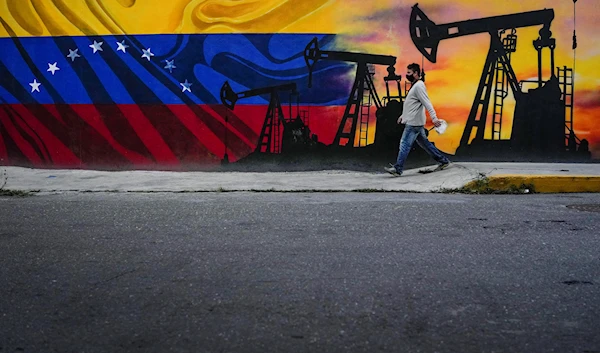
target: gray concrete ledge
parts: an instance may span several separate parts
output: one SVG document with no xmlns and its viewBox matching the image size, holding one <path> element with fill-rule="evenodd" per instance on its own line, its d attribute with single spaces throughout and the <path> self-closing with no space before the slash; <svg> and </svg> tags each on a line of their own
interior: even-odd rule
<svg viewBox="0 0 600 353">
<path fill-rule="evenodd" d="M 16 167 L 0 167 L 0 186 L 6 181 L 4 189 L 11 190 L 50 192 L 199 192 L 222 191 L 274 191 L 278 192 L 315 191 L 331 192 L 342 191 L 437 192 L 450 189 L 457 189 L 482 176 L 505 175 L 515 175 L 600 176 L 600 164 L 500 163 L 462 163 L 455 163 L 449 168 L 440 172 L 426 174 L 418 173 L 422 168 L 408 170 L 400 177 L 395 177 L 380 170 L 368 172 L 338 171 L 340 170 L 300 172 L 267 172 L 263 173 L 251 172 L 172 172 L 150 171 L 103 171 L 81 170 L 35 169 Z M 424 168 L 434 168 L 434 164 Z"/>
</svg>

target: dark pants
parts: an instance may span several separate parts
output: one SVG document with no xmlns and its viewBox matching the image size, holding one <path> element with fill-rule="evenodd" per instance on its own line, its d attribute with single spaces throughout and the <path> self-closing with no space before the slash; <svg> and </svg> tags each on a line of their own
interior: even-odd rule
<svg viewBox="0 0 600 353">
<path fill-rule="evenodd" d="M 419 146 L 425 150 L 434 160 L 441 164 L 445 164 L 450 162 L 428 139 L 423 126 L 416 126 L 406 125 L 401 139 L 398 157 L 395 165 L 394 166 L 398 172 L 402 172 L 404 163 L 416 139 Z"/>
</svg>

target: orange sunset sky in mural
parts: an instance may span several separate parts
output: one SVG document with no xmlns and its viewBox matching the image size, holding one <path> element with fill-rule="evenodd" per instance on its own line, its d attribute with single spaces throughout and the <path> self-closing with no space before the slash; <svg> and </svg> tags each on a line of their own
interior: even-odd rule
<svg viewBox="0 0 600 353">
<path fill-rule="evenodd" d="M 435 64 L 428 62 L 425 58 L 426 82 L 430 96 L 439 116 L 449 122 L 449 129 L 443 136 L 431 133 L 431 139 L 444 150 L 452 153 L 458 146 L 470 108 L 473 102 L 489 46 L 489 34 L 480 34 L 442 41 L 438 49 L 438 58 Z M 337 16 L 336 31 L 341 34 L 340 43 L 348 50 L 390 54 L 398 57 L 398 72 L 403 74 L 407 64 L 414 62 L 421 64 L 422 58 L 409 36 L 408 21 L 414 1 L 367 2 L 351 0 Z M 597 29 L 596 17 L 600 12 L 600 1 L 580 0 L 577 3 L 576 22 L 578 48 L 576 54 L 575 97 L 574 127 L 579 138 L 589 140 L 594 158 L 600 156 L 600 125 L 596 122 L 600 112 L 600 71 L 597 66 L 600 61 L 600 49 L 595 33 Z M 426 0 L 419 2 L 419 6 L 431 20 L 438 24 L 499 15 L 552 8 L 555 14 L 551 30 L 557 42 L 555 57 L 557 66 L 573 66 L 572 36 L 573 32 L 573 0 L 488 1 L 462 0 L 444 1 Z M 513 67 L 519 80 L 533 79 L 537 78 L 537 54 L 531 42 L 537 38 L 541 26 L 517 29 L 518 41 L 517 51 L 513 56 Z M 503 138 L 509 138 L 514 102 L 511 94 L 505 104 Z M 549 77 L 549 56 L 546 50 L 544 79 Z M 381 69 L 380 77 L 386 73 Z"/>
</svg>

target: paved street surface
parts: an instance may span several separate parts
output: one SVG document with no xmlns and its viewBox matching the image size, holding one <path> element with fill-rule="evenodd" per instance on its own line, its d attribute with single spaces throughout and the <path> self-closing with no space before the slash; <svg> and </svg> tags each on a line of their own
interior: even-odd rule
<svg viewBox="0 0 600 353">
<path fill-rule="evenodd" d="M 600 194 L 490 196 L 438 194 L 366 193 L 223 193 L 151 194 L 96 193 L 40 195 L 24 198 L 0 197 L 0 352 L 587 352 L 600 353 Z"/>
</svg>

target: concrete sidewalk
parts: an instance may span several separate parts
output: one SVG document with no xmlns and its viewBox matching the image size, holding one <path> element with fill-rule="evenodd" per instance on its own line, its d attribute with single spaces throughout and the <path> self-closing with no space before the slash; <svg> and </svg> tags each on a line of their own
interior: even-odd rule
<svg viewBox="0 0 600 353">
<path fill-rule="evenodd" d="M 461 189 L 469 191 L 484 188 L 488 191 L 499 190 L 522 190 L 528 192 L 528 187 L 532 185 L 535 192 L 600 192 L 600 164 L 500 163 L 464 163 L 460 162 L 441 172 L 423 174 L 418 172 L 424 168 L 408 170 L 400 177 L 394 177 L 382 171 L 364 172 L 341 171 L 279 172 L 171 172 L 149 171 L 121 171 L 117 172 L 82 170 L 33 169 L 18 167 L 0 167 L 0 187 L 6 179 L 5 190 L 15 190 L 39 192 L 199 192 L 222 191 L 265 191 L 287 192 L 310 191 L 382 191 L 405 192 L 438 192 Z"/>
</svg>

